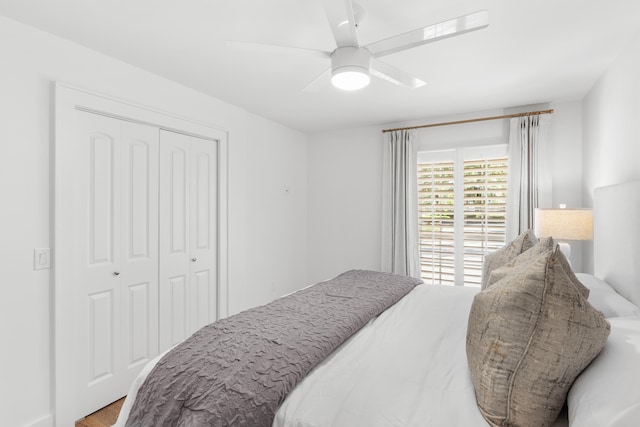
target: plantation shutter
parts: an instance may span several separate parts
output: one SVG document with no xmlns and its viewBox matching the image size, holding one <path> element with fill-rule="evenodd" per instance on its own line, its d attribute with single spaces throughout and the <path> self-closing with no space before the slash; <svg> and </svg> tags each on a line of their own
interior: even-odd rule
<svg viewBox="0 0 640 427">
<path fill-rule="evenodd" d="M 482 149 L 462 149 L 430 153 L 420 153 L 418 163 L 418 201 L 421 278 L 427 283 L 456 285 L 480 285 L 484 255 L 504 245 L 506 233 L 507 160 L 505 147 L 486 147 Z"/>
<path fill-rule="evenodd" d="M 480 285 L 484 255 L 497 249 L 504 245 L 506 233 L 506 204 L 507 172 L 507 158 L 496 158 L 464 161 L 464 280 L 464 284 Z"/>
<path fill-rule="evenodd" d="M 455 275 L 454 254 L 454 162 L 443 162 L 423 163 L 418 165 L 418 190 L 420 254 L 421 274 L 422 279 L 432 283 L 454 284 Z"/>
</svg>

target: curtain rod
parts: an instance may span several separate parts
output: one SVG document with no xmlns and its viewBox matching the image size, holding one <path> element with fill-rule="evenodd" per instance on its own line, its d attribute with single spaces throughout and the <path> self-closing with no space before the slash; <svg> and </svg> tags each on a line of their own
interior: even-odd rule
<svg viewBox="0 0 640 427">
<path fill-rule="evenodd" d="M 545 110 L 510 114 L 498 116 L 486 117 L 471 119 L 447 122 L 438 123 L 414 126 L 398 128 L 388 129 L 382 130 L 383 134 L 384 133 L 401 130 L 409 130 L 423 128 L 452 125 L 468 123 L 501 119 L 511 118 L 532 115 L 551 114 L 555 112 L 553 109 Z"/>
</svg>

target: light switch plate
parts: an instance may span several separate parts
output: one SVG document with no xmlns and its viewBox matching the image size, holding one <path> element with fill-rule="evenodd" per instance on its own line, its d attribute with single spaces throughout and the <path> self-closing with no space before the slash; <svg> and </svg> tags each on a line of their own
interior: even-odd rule
<svg viewBox="0 0 640 427">
<path fill-rule="evenodd" d="M 35 248 L 34 251 L 34 270 L 45 269 L 50 269 L 50 248 Z"/>
</svg>

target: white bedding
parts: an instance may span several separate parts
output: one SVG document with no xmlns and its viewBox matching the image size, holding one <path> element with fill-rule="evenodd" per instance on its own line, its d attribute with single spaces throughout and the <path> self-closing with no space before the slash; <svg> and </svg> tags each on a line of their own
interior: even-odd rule
<svg viewBox="0 0 640 427">
<path fill-rule="evenodd" d="M 476 405 L 474 391 L 467 365 L 465 346 L 468 312 L 477 289 L 472 288 L 419 285 L 406 297 L 373 321 L 311 372 L 292 392 L 276 414 L 274 427 L 364 426 L 372 427 L 387 426 L 487 426 Z"/>
<path fill-rule="evenodd" d="M 582 427 L 637 427 L 640 423 L 640 347 L 640 316 L 635 316 L 610 318 L 611 328 L 611 334 L 602 352 L 582 374 L 578 377 L 568 395 L 568 401 L 570 405 L 570 416 L 573 424 Z"/>
<path fill-rule="evenodd" d="M 278 411 L 272 427 L 351 427 L 364 426 L 371 427 L 394 426 L 463 427 L 487 426 L 477 407 L 466 358 L 465 345 L 468 313 L 477 288 L 419 285 L 411 293 L 367 325 L 320 364 L 292 391 Z M 124 426 L 134 395 L 151 367 L 147 367 L 136 381 L 122 410 L 116 426 Z M 566 421 L 558 422 L 556 426 L 566 425 Z"/>
</svg>

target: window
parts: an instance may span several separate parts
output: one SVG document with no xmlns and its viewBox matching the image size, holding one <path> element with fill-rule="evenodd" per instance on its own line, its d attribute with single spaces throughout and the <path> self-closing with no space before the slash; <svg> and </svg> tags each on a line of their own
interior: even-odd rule
<svg viewBox="0 0 640 427">
<path fill-rule="evenodd" d="M 455 285 L 480 285 L 482 267 L 484 255 L 504 245 L 506 230 L 507 165 L 506 146 L 495 146 L 420 153 L 418 157 L 418 206 L 421 277 L 425 282 Z"/>
</svg>

